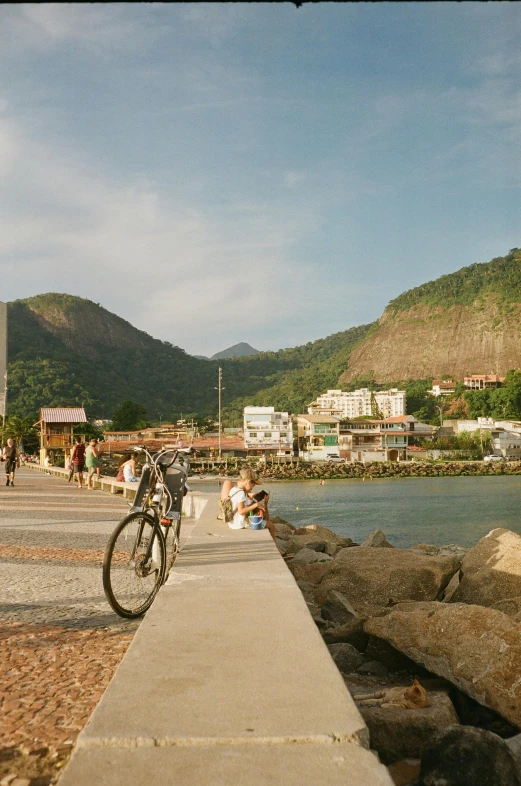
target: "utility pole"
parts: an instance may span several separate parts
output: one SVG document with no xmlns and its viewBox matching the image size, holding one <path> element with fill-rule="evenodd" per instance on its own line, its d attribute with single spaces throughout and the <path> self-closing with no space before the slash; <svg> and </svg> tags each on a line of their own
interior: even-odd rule
<svg viewBox="0 0 521 786">
<path fill-rule="evenodd" d="M 222 385 L 222 370 L 219 366 L 218 373 L 218 387 L 214 389 L 218 389 L 218 455 L 219 461 L 222 457 L 221 432 L 221 406 L 222 390 L 225 389 Z"/>
<path fill-rule="evenodd" d="M 440 428 L 443 427 L 443 405 L 441 406 L 435 405 L 440 414 Z"/>
</svg>

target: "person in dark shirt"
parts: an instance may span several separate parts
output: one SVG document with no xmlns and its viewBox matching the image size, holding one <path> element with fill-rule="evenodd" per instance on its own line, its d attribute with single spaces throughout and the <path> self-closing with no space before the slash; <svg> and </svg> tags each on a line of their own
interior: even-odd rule
<svg viewBox="0 0 521 786">
<path fill-rule="evenodd" d="M 15 471 L 19 458 L 18 451 L 14 443 L 13 439 L 9 438 L 7 441 L 7 446 L 4 450 L 4 457 L 6 469 L 6 486 L 14 486 L 14 481 Z"/>
<path fill-rule="evenodd" d="M 78 488 L 82 489 L 83 483 L 83 472 L 85 464 L 85 458 L 86 446 L 82 441 L 80 436 L 75 436 L 75 444 L 72 450 L 71 455 L 74 471 L 77 475 L 78 481 Z"/>
</svg>

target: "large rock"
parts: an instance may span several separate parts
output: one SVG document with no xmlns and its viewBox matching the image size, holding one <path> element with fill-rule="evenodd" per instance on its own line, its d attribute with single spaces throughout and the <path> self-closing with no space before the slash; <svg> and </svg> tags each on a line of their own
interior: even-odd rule
<svg viewBox="0 0 521 786">
<path fill-rule="evenodd" d="M 444 692 L 429 692 L 430 707 L 415 709 L 371 707 L 360 706 L 359 709 L 369 729 L 371 748 L 377 751 L 383 763 L 388 764 L 406 758 L 420 758 L 425 747 L 435 738 L 436 734 L 459 722 L 458 717 L 448 695 Z"/>
<path fill-rule="evenodd" d="M 385 548 L 395 548 L 387 540 L 385 533 L 380 529 L 376 529 L 363 541 L 361 545 L 362 547 Z"/>
<path fill-rule="evenodd" d="M 382 638 L 430 671 L 443 677 L 480 703 L 496 711 L 516 726 L 521 726 L 521 626 L 506 615 L 496 610 L 475 605 L 424 602 L 400 604 L 384 616 L 368 620 L 364 627 L 366 633 Z"/>
<path fill-rule="evenodd" d="M 518 767 L 520 773 L 521 771 L 521 734 L 518 734 L 506 740 L 507 745 L 515 760 Z"/>
<path fill-rule="evenodd" d="M 339 671 L 348 674 L 355 671 L 363 663 L 363 655 L 356 650 L 355 647 L 348 643 L 336 643 L 328 646 L 328 649 Z"/>
<path fill-rule="evenodd" d="M 408 600 L 436 600 L 459 567 L 459 561 L 454 556 L 428 557 L 415 554 L 407 550 L 369 547 L 342 549 L 334 559 L 329 570 L 320 583 L 316 592 L 316 603 L 323 605 L 330 590 L 337 590 L 347 598 L 359 616 L 367 617 L 376 616 L 397 603 Z"/>
<path fill-rule="evenodd" d="M 423 786 L 521 786 L 521 777 L 513 754 L 504 740 L 491 732 L 482 729 L 459 725 L 455 725 L 438 734 L 424 750 L 421 761 L 419 784 Z"/>
<path fill-rule="evenodd" d="M 322 636 L 326 644 L 330 644 L 346 642 L 352 644 L 358 651 L 363 651 L 367 645 L 368 637 L 363 630 L 363 620 L 359 619 L 355 619 L 342 625 L 332 625 L 327 627 L 322 632 Z"/>
<path fill-rule="evenodd" d="M 517 622 L 521 622 L 521 597 L 514 597 L 497 602 L 492 607 L 506 614 L 511 617 Z"/>
<path fill-rule="evenodd" d="M 341 546 L 346 544 L 346 539 L 339 536 L 331 530 L 319 524 L 310 524 L 295 530 L 293 534 L 297 537 L 305 540 L 316 541 L 318 540 L 336 544 Z"/>
<path fill-rule="evenodd" d="M 278 516 L 276 516 L 271 519 L 275 529 L 276 535 L 280 537 L 288 537 L 292 536 L 296 529 L 294 525 Z"/>
<path fill-rule="evenodd" d="M 326 600 L 321 609 L 321 614 L 323 618 L 336 624 L 342 625 L 356 618 L 357 614 L 345 596 L 335 590 L 331 590 L 327 595 Z"/>
<path fill-rule="evenodd" d="M 333 563 L 333 560 L 325 562 L 305 563 L 307 562 L 297 562 L 293 559 L 286 563 L 289 569 L 297 582 L 309 582 L 316 585 L 321 581 L 330 568 Z"/>
<path fill-rule="evenodd" d="M 293 564 L 304 563 L 308 564 L 329 562 L 332 561 L 332 557 L 320 551 L 316 551 L 308 548 L 303 548 L 295 556 L 292 561 Z"/>
<path fill-rule="evenodd" d="M 506 529 L 497 528 L 491 531 L 466 553 L 462 563 L 460 582 L 451 602 L 461 602 L 486 606 L 491 606 L 502 600 L 521 596 L 521 536 Z"/>
</svg>

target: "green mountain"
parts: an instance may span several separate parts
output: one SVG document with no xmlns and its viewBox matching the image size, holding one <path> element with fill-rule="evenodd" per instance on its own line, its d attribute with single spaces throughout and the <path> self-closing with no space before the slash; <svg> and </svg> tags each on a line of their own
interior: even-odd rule
<svg viewBox="0 0 521 786">
<path fill-rule="evenodd" d="M 505 375 L 509 370 L 521 367 L 521 249 L 514 248 L 504 257 L 498 257 L 487 263 L 474 264 L 410 290 L 390 302 L 370 336 L 354 350 L 339 381 L 340 385 L 347 385 L 360 378 L 369 379 L 381 384 L 401 380 L 451 376 L 461 379 L 468 374 L 494 374 Z"/>
<path fill-rule="evenodd" d="M 334 383 L 346 365 L 351 349 L 369 333 L 371 326 L 357 327 L 300 347 L 230 359 L 210 360 L 197 359 L 170 343 L 155 339 L 99 305 L 88 300 L 64 294 L 49 293 L 8 303 L 8 410 L 10 414 L 35 417 L 41 406 L 66 406 L 83 405 L 91 417 L 111 417 L 115 407 L 127 398 L 143 404 L 151 420 L 166 419 L 179 412 L 216 415 L 217 404 L 216 385 L 219 365 L 223 369 L 225 417 L 232 420 L 242 416 L 242 402 L 268 403 L 294 412 L 299 411 L 317 394 Z"/>
</svg>

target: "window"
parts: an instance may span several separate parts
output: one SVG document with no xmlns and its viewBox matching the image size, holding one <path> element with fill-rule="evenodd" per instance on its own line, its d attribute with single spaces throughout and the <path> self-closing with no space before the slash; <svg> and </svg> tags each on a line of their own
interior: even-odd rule
<svg viewBox="0 0 521 786">
<path fill-rule="evenodd" d="M 332 429 L 331 428 L 330 424 L 324 423 L 315 423 L 314 426 L 314 433 L 319 434 L 321 434 L 330 433 Z"/>
<path fill-rule="evenodd" d="M 257 436 L 257 432 L 250 432 L 250 438 L 256 438 Z"/>
<path fill-rule="evenodd" d="M 264 437 L 267 438 L 271 438 L 272 434 L 271 432 L 264 432 Z"/>
<path fill-rule="evenodd" d="M 287 432 L 281 432 L 280 435 L 281 439 L 287 438 Z"/>
</svg>

